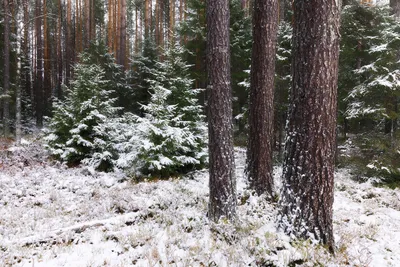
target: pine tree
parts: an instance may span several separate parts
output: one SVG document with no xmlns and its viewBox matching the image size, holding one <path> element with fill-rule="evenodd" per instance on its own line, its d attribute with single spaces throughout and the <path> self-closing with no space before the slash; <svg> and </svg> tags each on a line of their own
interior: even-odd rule
<svg viewBox="0 0 400 267">
<path fill-rule="evenodd" d="M 229 18 L 229 0 L 210 0 L 207 4 L 207 24 L 207 75 L 208 79 L 207 92 L 207 111 L 209 135 L 209 162 L 210 168 L 209 172 L 210 176 L 209 183 L 210 188 L 208 217 L 217 223 L 221 218 L 225 218 L 229 220 L 234 220 L 236 216 L 236 184 L 233 142 L 232 101 L 231 78 L 230 73 Z"/>
<path fill-rule="evenodd" d="M 136 122 L 135 126 L 138 130 L 138 153 L 135 165 L 140 171 L 142 175 L 160 176 L 167 177 L 171 175 L 177 174 L 204 167 L 207 162 L 206 143 L 207 136 L 202 109 L 197 103 L 197 95 L 200 91 L 192 88 L 193 80 L 189 78 L 188 65 L 182 60 L 183 48 L 176 44 L 168 49 L 163 56 L 164 62 L 157 62 L 152 72 L 151 79 L 148 80 L 150 87 L 149 91 L 151 96 L 150 101 L 147 105 L 142 106 L 144 117 L 136 117 Z"/>
<path fill-rule="evenodd" d="M 268 1 L 262 0 L 257 0 L 254 2 L 253 25 L 253 42 L 250 92 L 249 115 L 249 134 L 247 152 L 247 165 L 246 172 L 250 188 L 256 191 L 260 195 L 265 193 L 272 197 L 274 192 L 272 168 L 273 131 L 274 97 L 275 61 L 278 24 L 278 0 L 272 0 Z"/>
<path fill-rule="evenodd" d="M 335 148 L 336 150 L 336 115 L 337 81 L 339 50 L 339 7 L 336 1 L 320 0 L 305 1 L 299 0 L 294 0 L 293 57 L 292 65 L 293 73 L 288 124 L 283 169 L 283 185 L 279 204 L 280 208 L 278 219 L 279 226 L 288 234 L 301 238 L 312 238 L 326 245 L 330 250 L 334 250 L 334 242 L 332 216 Z"/>
<path fill-rule="evenodd" d="M 126 104 L 122 104 L 126 108 L 125 110 L 136 114 L 142 116 L 144 111 L 140 107 L 149 103 L 150 99 L 150 94 L 148 93 L 150 88 L 149 80 L 152 78 L 152 73 L 155 68 L 155 63 L 156 65 L 158 55 L 154 40 L 150 37 L 144 40 L 144 44 L 143 53 L 140 53 L 134 57 L 132 64 L 132 71 L 128 74 L 130 83 L 132 86 L 132 91 L 128 92 L 124 97 Z"/>
<path fill-rule="evenodd" d="M 108 134 L 104 129 L 103 124 L 107 123 L 109 119 L 115 117 L 119 109 L 113 105 L 117 99 L 110 97 L 114 93 L 113 88 L 109 87 L 110 81 L 106 79 L 106 70 L 101 66 L 91 62 L 91 57 L 89 53 L 85 52 L 80 55 L 80 63 L 75 65 L 75 69 L 74 79 L 71 83 L 71 88 L 67 90 L 68 94 L 63 102 L 59 102 L 55 104 L 53 113 L 46 139 L 51 153 L 57 158 L 70 164 L 74 164 L 85 163 L 91 165 L 100 170 L 107 170 L 111 168 L 113 155 L 111 149 L 111 145 Z"/>
<path fill-rule="evenodd" d="M 342 120 L 344 137 L 347 138 L 346 132 L 355 132 L 359 133 L 353 140 L 356 144 L 360 144 L 361 152 L 358 156 L 361 163 L 357 171 L 366 176 L 382 176 L 382 181 L 391 182 L 398 182 L 400 175 L 398 168 L 399 161 L 398 152 L 399 147 L 398 138 L 398 121 L 400 114 L 398 107 L 400 95 L 400 76 L 398 56 L 398 50 L 400 46 L 400 25 L 392 14 L 392 10 L 387 6 L 368 6 L 354 2 L 347 5 L 342 15 L 342 26 L 341 59 L 339 80 L 341 89 L 339 93 L 342 100 L 339 104 L 339 119 Z M 378 155 L 374 152 L 381 151 Z"/>
</svg>

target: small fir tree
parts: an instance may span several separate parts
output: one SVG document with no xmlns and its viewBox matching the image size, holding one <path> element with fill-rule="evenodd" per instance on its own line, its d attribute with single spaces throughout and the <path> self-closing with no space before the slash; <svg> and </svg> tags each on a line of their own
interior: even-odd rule
<svg viewBox="0 0 400 267">
<path fill-rule="evenodd" d="M 198 89 L 192 89 L 193 80 L 189 78 L 188 68 L 190 67 L 182 60 L 183 48 L 176 44 L 164 53 L 164 62 L 157 62 L 150 81 L 149 79 L 151 97 L 149 104 L 142 106 L 144 117 L 136 117 L 136 128 L 138 132 L 137 142 L 138 141 L 136 164 L 142 175 L 163 176 L 167 176 L 192 170 L 204 167 L 207 162 L 206 143 L 207 138 L 205 125 L 201 107 L 197 103 L 197 99 Z"/>
<path fill-rule="evenodd" d="M 149 103 L 150 99 L 149 91 L 150 87 L 149 81 L 152 77 L 152 73 L 156 63 L 158 55 L 157 50 L 153 37 L 147 37 L 144 41 L 144 45 L 143 52 L 135 56 L 132 63 L 132 69 L 129 73 L 130 84 L 132 84 L 132 89 L 129 94 L 125 95 L 125 102 L 130 104 L 126 111 L 135 113 L 140 116 L 143 116 L 143 111 L 140 107 Z"/>
<path fill-rule="evenodd" d="M 70 164 L 86 163 L 100 170 L 108 170 L 111 166 L 113 155 L 111 148 L 110 137 L 103 127 L 111 118 L 115 117 L 120 109 L 114 106 L 116 99 L 110 96 L 116 92 L 109 88 L 110 81 L 106 79 L 106 70 L 99 65 L 91 63 L 91 58 L 90 54 L 85 52 L 81 54 L 80 59 L 81 62 L 75 66 L 75 78 L 71 83 L 71 88 L 67 90 L 68 94 L 63 102 L 56 102 L 54 106 L 53 117 L 50 122 L 46 138 L 48 147 L 53 155 L 57 158 Z"/>
</svg>

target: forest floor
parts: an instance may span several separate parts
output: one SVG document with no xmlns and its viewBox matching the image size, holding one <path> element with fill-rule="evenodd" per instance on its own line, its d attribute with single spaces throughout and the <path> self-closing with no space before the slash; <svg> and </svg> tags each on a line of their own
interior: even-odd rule
<svg viewBox="0 0 400 267">
<path fill-rule="evenodd" d="M 136 183 L 126 179 L 121 173 L 100 173 L 86 167 L 67 168 L 63 165 L 47 160 L 47 155 L 39 144 L 25 142 L 19 147 L 8 147 L 0 151 L 0 266 L 197 266 L 396 266 L 400 266 L 400 190 L 374 187 L 370 182 L 358 182 L 353 179 L 350 170 L 338 169 L 335 178 L 334 229 L 336 244 L 336 255 L 332 255 L 319 245 L 303 241 L 292 242 L 288 236 L 276 230 L 275 220 L 277 212 L 276 204 L 267 202 L 263 197 L 250 196 L 243 177 L 245 150 L 236 148 L 236 162 L 238 185 L 238 220 L 232 224 L 224 222 L 217 224 L 209 222 L 206 216 L 208 197 L 208 171 L 195 172 L 178 179 Z M 280 186 L 281 168 L 276 167 L 274 172 L 278 191 Z"/>
</svg>

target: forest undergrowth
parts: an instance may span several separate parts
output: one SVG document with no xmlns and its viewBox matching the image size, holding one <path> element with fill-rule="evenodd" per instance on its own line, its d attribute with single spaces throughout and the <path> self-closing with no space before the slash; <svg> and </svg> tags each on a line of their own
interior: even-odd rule
<svg viewBox="0 0 400 267">
<path fill-rule="evenodd" d="M 208 170 L 196 171 L 182 177 L 136 183 L 117 172 L 105 173 L 83 166 L 71 168 L 49 159 L 39 142 L 23 140 L 23 145 L 3 147 L 0 153 L 0 252 L 0 266 L 306 266 L 396 266 L 400 260 L 400 256 L 397 252 L 400 247 L 400 190 L 374 186 L 371 180 L 356 181 L 351 169 L 338 169 L 335 174 L 334 228 L 336 243 L 335 257 L 328 253 L 326 249 L 310 241 L 294 241 L 276 229 L 276 204 L 268 202 L 264 197 L 256 197 L 247 189 L 243 174 L 245 159 L 245 149 L 235 148 L 238 198 L 238 216 L 236 222 L 230 223 L 223 221 L 218 224 L 210 222 L 206 217 L 208 198 Z M 278 193 L 280 186 L 281 168 L 276 166 L 274 172 Z"/>
</svg>

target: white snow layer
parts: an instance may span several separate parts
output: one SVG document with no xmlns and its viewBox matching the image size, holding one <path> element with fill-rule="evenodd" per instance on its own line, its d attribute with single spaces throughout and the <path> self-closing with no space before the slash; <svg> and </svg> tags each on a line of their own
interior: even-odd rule
<svg viewBox="0 0 400 267">
<path fill-rule="evenodd" d="M 68 169 L 61 165 L 45 163 L 34 157 L 25 157 L 22 150 L 12 149 L 5 158 L 0 159 L 0 266 L 187 266 L 270 266 L 286 266 L 291 263 L 299 266 L 400 266 L 400 191 L 374 187 L 369 183 L 358 183 L 352 180 L 348 170 L 339 170 L 336 174 L 334 213 L 334 230 L 337 248 L 335 258 L 319 246 L 304 241 L 291 242 L 287 236 L 275 229 L 276 205 L 269 203 L 262 197 L 253 196 L 247 189 L 243 175 L 245 150 L 236 148 L 236 160 L 238 184 L 238 220 L 235 224 L 224 223 L 216 224 L 209 222 L 206 215 L 208 198 L 208 171 L 193 173 L 182 178 L 163 181 L 154 181 L 136 184 L 124 178 L 122 174 L 114 173 L 106 174 L 82 167 Z M 276 185 L 280 185 L 281 168 L 275 168 Z"/>
</svg>

